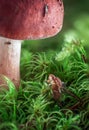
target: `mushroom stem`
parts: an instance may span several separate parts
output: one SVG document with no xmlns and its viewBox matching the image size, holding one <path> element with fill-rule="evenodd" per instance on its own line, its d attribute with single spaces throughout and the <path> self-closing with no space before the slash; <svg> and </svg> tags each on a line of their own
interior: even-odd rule
<svg viewBox="0 0 89 130">
<path fill-rule="evenodd" d="M 20 83 L 20 64 L 19 66 L 20 62 L 20 58 L 21 46 L 21 40 L 14 40 L 0 37 L 0 73 L 1 77 L 3 75 L 7 77 L 14 83 L 16 87 L 19 87 Z M 1 78 L 0 80 L 0 84 L 3 84 L 3 82 Z"/>
</svg>

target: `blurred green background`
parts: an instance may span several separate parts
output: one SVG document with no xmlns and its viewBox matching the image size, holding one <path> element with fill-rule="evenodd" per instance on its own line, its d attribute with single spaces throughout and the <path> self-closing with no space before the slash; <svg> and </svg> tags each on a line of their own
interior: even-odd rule
<svg viewBox="0 0 89 130">
<path fill-rule="evenodd" d="M 87 45 L 88 45 L 89 29 L 89 0 L 63 0 L 64 4 L 65 12 L 64 16 L 64 20 L 63 27 L 60 33 L 57 35 L 51 38 L 39 40 L 32 40 L 24 41 L 23 45 L 22 43 L 22 48 L 26 49 L 31 52 L 38 52 L 45 51 L 45 52 L 49 50 L 54 50 L 58 49 L 60 50 L 64 42 L 64 41 L 68 41 L 68 42 L 72 40 L 82 40 L 86 41 Z"/>
</svg>

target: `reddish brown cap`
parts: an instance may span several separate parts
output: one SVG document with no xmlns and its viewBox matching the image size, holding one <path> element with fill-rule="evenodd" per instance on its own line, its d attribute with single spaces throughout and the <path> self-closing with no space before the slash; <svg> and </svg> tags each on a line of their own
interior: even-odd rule
<svg viewBox="0 0 89 130">
<path fill-rule="evenodd" d="M 63 6 L 63 2 L 60 0 L 0 0 L 0 36 L 1 36 L 13 39 L 37 39 L 44 38 L 52 36 L 56 34 L 61 30 L 63 22 L 64 10 Z"/>
</svg>

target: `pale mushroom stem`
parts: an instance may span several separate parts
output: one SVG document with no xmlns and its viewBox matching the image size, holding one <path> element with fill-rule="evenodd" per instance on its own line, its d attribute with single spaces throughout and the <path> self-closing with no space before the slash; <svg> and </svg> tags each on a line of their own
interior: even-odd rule
<svg viewBox="0 0 89 130">
<path fill-rule="evenodd" d="M 14 40 L 0 37 L 0 75 L 4 75 L 12 81 L 13 81 L 13 82 L 17 88 L 18 86 L 19 88 L 20 82 L 20 60 L 21 44 L 21 40 Z M 0 79 L 0 84 L 3 84 L 3 82 L 1 78 Z"/>
</svg>

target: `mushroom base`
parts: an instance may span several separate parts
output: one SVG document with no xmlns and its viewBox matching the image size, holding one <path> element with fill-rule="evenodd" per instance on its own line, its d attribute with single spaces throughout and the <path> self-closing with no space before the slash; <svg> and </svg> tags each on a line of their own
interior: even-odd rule
<svg viewBox="0 0 89 130">
<path fill-rule="evenodd" d="M 3 75 L 10 79 L 15 85 L 17 88 L 19 87 L 20 83 L 20 65 L 19 67 L 20 61 L 20 57 L 21 45 L 21 41 L 19 40 L 14 40 L 0 37 L 0 77 L 4 76 Z M 7 88 L 8 90 L 8 87 L 6 83 L 3 79 L 4 78 L 0 78 L 0 86 L 3 86 L 4 82 L 6 85 L 4 85 L 6 89 Z"/>
</svg>

